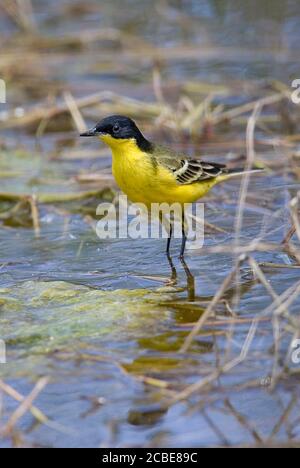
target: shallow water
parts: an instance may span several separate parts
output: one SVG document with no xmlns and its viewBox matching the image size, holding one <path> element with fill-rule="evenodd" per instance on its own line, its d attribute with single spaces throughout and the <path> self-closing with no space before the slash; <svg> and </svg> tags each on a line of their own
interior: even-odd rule
<svg viewBox="0 0 300 468">
<path fill-rule="evenodd" d="M 272 302 L 265 288 L 255 280 L 248 264 L 242 265 L 240 279 L 241 297 L 237 316 L 250 320 L 231 327 L 225 323 L 232 316 L 224 303 L 217 305 L 217 316 L 222 324 L 208 324 L 194 341 L 188 353 L 177 353 L 194 323 L 199 317 L 235 263 L 231 251 L 211 254 L 205 250 L 187 251 L 186 262 L 195 280 L 195 297 L 192 305 L 184 267 L 178 259 L 179 241 L 173 243 L 173 259 L 178 275 L 178 283 L 170 287 L 171 268 L 164 252 L 164 240 L 99 240 L 84 214 L 93 214 L 100 199 L 112 199 L 114 195 L 110 189 L 84 203 L 42 203 L 40 207 L 41 233 L 39 237 L 26 224 L 28 218 L 27 207 L 19 218 L 13 213 L 0 227 L 0 327 L 0 336 L 7 344 L 7 365 L 1 365 L 1 377 L 25 396 L 40 376 L 50 376 L 50 382 L 34 403 L 58 426 L 34 425 L 32 416 L 27 413 L 18 426 L 30 443 L 43 446 L 103 446 L 201 446 L 251 444 L 273 437 L 283 442 L 300 436 L 297 418 L 299 407 L 297 377 L 280 383 L 272 393 L 269 386 L 274 354 L 271 321 L 260 322 L 246 362 L 219 378 L 211 390 L 202 389 L 186 401 L 169 405 L 173 394 L 212 372 L 226 354 L 230 341 L 232 357 L 242 350 L 252 319 Z M 76 35 L 79 29 L 114 28 L 167 48 L 187 47 L 193 57 L 166 55 L 162 75 L 166 83 L 202 80 L 221 84 L 235 80 L 280 79 L 288 84 L 297 74 L 296 46 L 299 35 L 300 6 L 294 1 L 238 2 L 196 1 L 156 3 L 150 16 L 144 11 L 147 1 L 125 1 L 120 9 L 115 2 L 95 2 L 82 14 L 71 16 L 67 8 L 73 3 L 65 0 L 61 2 L 33 2 L 37 20 L 46 36 Z M 0 178 L 1 192 L 44 194 L 70 194 L 89 189 L 87 184 L 80 185 L 73 179 L 77 174 L 102 170 L 110 165 L 109 151 L 96 158 L 60 158 L 73 151 L 98 151 L 97 142 L 81 143 L 73 131 L 68 134 L 70 146 L 64 145 L 65 134 L 47 133 L 37 143 L 30 131 L 13 129 L 3 133 L 9 148 L 1 152 L 0 171 L 11 172 L 11 177 Z M 49 67 L 47 79 L 55 79 L 78 96 L 109 89 L 131 97 L 153 100 L 151 59 L 109 40 L 91 43 L 87 50 L 63 52 L 54 48 L 38 55 L 38 64 Z M 241 237 L 244 246 L 262 234 L 263 241 L 278 243 L 283 239 L 289 218 L 285 203 L 299 190 L 298 180 L 279 171 L 251 179 L 251 190 L 257 201 L 247 203 Z M 205 247 L 228 246 L 232 242 L 240 181 L 232 181 L 226 186 L 217 187 L 207 200 L 205 215 L 207 221 L 222 228 L 224 232 L 206 232 Z M 254 253 L 257 262 L 269 264 L 263 271 L 273 288 L 279 295 L 299 281 L 299 268 L 289 268 L 294 261 L 284 251 L 267 249 Z M 8 91 L 8 107 L 23 105 L 24 89 L 16 81 Z M 14 34 L 14 28 L 0 17 L 0 27 L 7 39 Z M 279 355 L 284 359 L 289 341 L 289 333 L 283 333 Z M 17 404 L 6 397 L 4 419 Z M 221 148 L 209 152 L 212 160 L 224 155 Z M 224 297 L 231 308 L 234 291 L 229 289 Z M 292 401 L 292 405 L 283 424 L 276 425 Z M 298 297 L 289 310 L 297 314 L 300 302 Z M 38 102 L 42 97 L 26 97 L 26 105 Z M 238 139 L 244 139 L 244 129 L 234 135 Z M 8 206 L 1 202 L 0 215 Z M 270 263 L 282 265 L 272 269 Z M 5 439 L 0 446 L 11 444 Z M 94 114 L 86 118 L 94 122 Z"/>
</svg>

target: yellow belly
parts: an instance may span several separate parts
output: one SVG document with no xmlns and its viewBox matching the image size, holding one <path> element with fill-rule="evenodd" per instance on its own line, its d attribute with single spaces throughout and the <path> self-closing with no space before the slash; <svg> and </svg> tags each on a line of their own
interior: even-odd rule
<svg viewBox="0 0 300 468">
<path fill-rule="evenodd" d="M 163 167 L 153 165 L 149 156 L 141 151 L 129 140 L 127 142 L 112 148 L 113 159 L 112 170 L 116 181 L 121 190 L 127 195 L 130 201 L 137 203 L 142 203 L 148 206 L 152 203 L 167 203 L 171 204 L 177 202 L 182 204 L 195 202 L 202 197 L 216 184 L 215 180 L 205 181 L 188 185 L 179 185 L 171 172 Z"/>
</svg>

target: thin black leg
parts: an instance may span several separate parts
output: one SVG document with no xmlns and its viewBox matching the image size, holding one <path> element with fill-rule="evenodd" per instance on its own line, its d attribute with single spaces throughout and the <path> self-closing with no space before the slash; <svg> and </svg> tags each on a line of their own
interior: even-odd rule
<svg viewBox="0 0 300 468">
<path fill-rule="evenodd" d="M 180 259 L 183 259 L 184 257 L 186 243 L 187 239 L 185 231 L 185 214 L 183 209 L 182 214 L 182 241 L 180 255 Z"/>
<path fill-rule="evenodd" d="M 167 241 L 167 245 L 166 252 L 168 256 L 169 256 L 171 241 L 173 230 L 173 226 L 171 222 L 170 223 L 169 232 L 169 236 Z"/>
</svg>

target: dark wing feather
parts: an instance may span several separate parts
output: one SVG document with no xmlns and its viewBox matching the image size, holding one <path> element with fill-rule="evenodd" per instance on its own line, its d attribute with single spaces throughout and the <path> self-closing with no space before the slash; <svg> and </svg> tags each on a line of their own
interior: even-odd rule
<svg viewBox="0 0 300 468">
<path fill-rule="evenodd" d="M 156 145 L 152 154 L 153 162 L 154 165 L 161 164 L 173 173 L 176 179 L 179 184 L 190 184 L 215 178 L 221 174 L 229 172 L 228 171 L 225 165 L 217 163 L 210 163 L 194 159 L 187 158 L 186 155 L 177 154 L 165 147 Z"/>
<path fill-rule="evenodd" d="M 224 172 L 226 172 L 226 166 L 221 164 L 213 163 L 208 163 L 196 160 L 183 159 L 180 163 L 181 167 L 173 172 L 177 180 L 181 184 L 189 184 L 215 178 Z"/>
</svg>

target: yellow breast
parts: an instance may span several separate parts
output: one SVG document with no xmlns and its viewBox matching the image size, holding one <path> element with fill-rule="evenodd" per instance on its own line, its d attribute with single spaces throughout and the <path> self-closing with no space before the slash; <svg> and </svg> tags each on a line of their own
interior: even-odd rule
<svg viewBox="0 0 300 468">
<path fill-rule="evenodd" d="M 117 183 L 120 188 L 128 197 L 132 202 L 144 203 L 147 207 L 152 203 L 167 203 L 171 204 L 177 202 L 182 203 L 192 203 L 205 195 L 216 182 L 213 180 L 196 183 L 188 185 L 179 185 L 172 173 L 167 169 L 151 160 L 151 156 L 139 149 L 134 139 L 115 139 L 109 136 L 104 136 L 100 138 L 111 147 L 113 159 L 112 166 L 113 174 Z"/>
<path fill-rule="evenodd" d="M 112 148 L 112 153 L 113 157 L 112 168 L 113 174 L 119 187 L 129 198 L 132 202 L 136 202 L 148 204 L 151 200 L 156 185 L 155 178 L 155 170 L 151 161 L 147 154 L 142 152 L 136 145 L 134 140 L 123 140 L 118 145 Z"/>
</svg>

